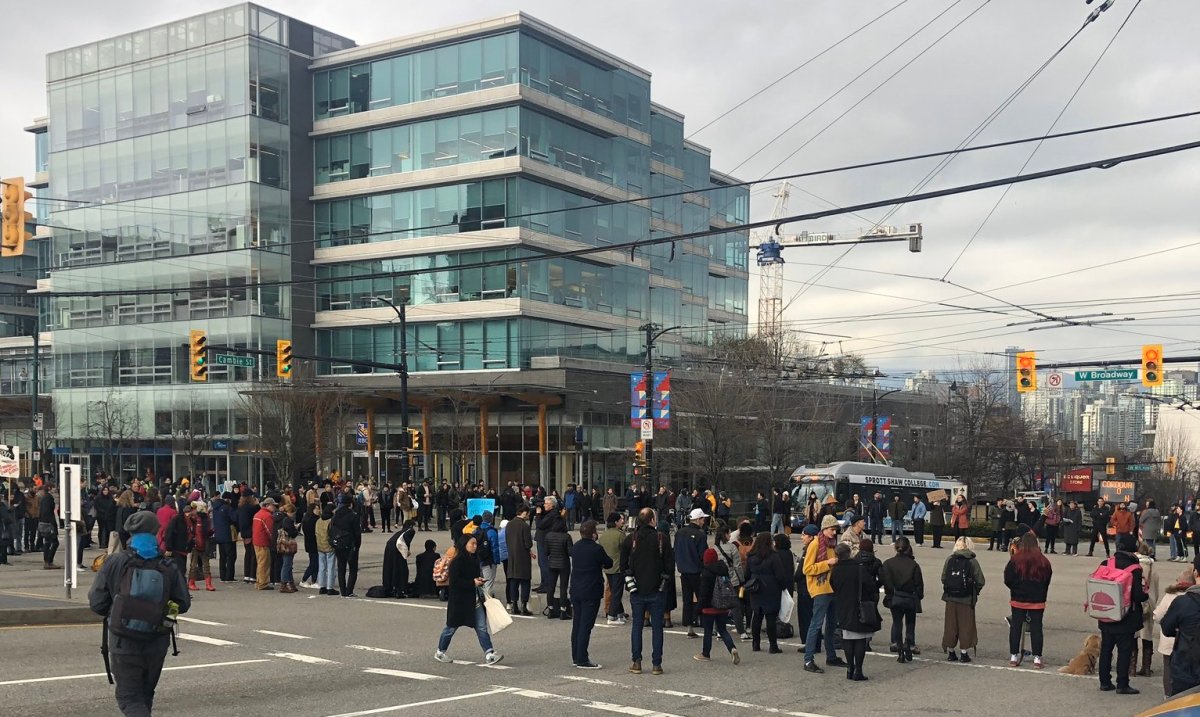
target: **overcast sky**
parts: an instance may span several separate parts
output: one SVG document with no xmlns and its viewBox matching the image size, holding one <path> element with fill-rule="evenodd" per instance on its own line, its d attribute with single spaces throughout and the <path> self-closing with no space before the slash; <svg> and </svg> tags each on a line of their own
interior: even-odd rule
<svg viewBox="0 0 1200 717">
<path fill-rule="evenodd" d="M 404 3 L 290 0 L 266 5 L 364 44 L 521 9 L 653 72 L 653 99 L 686 115 L 689 133 L 897 3 L 902 7 L 691 139 L 713 148 L 713 167 L 750 179 L 955 147 L 1071 35 L 1093 7 L 1080 0 L 879 0 L 734 3 L 709 0 L 586 3 L 561 1 Z M 1200 151 L 1183 153 L 1014 187 L 949 276 L 949 281 L 1057 316 L 1107 312 L 1136 319 L 1121 324 L 1030 332 L 1006 325 L 1035 317 L 947 284 L 856 270 L 942 277 L 1001 193 L 1000 189 L 903 206 L 890 223 L 924 222 L 924 253 L 910 254 L 901 243 L 857 248 L 789 305 L 784 318 L 792 328 L 850 337 L 809 337 L 832 353 L 854 350 L 896 377 L 919 369 L 952 370 L 1015 344 L 1038 350 L 1042 361 L 1135 356 L 1140 343 L 1163 342 L 1168 354 L 1200 354 L 1200 295 L 1157 302 L 1129 302 L 1127 298 L 1193 292 L 1200 244 L 1138 260 L 1116 263 L 1136 255 L 1199 243 Z M 1200 109 L 1200 4 L 1191 0 L 1153 0 L 1137 10 L 1057 126 L 1065 130 Z M 207 0 L 172 2 L 60 0 L 25 4 L 7 20 L 6 55 L 29 58 L 27 74 L 5 81 L 6 101 L 0 104 L 0 176 L 32 172 L 32 138 L 20 129 L 45 111 L 44 56 L 48 52 L 231 4 Z M 1137 1 L 1118 1 L 1082 33 L 976 141 L 981 143 L 1044 133 Z M 1196 140 L 1200 119 L 1191 119 L 1045 143 L 1027 172 Z M 842 205 L 904 195 L 937 163 L 926 161 L 805 180 L 792 192 L 789 214 L 829 207 L 803 190 Z M 961 156 L 929 184 L 931 190 L 1015 174 L 1032 148 L 1027 146 Z M 787 250 L 784 299 L 792 299 L 808 279 L 843 252 L 839 248 Z M 746 158 L 948 7 L 941 18 L 748 163 Z M 775 166 L 928 46 L 934 46 L 777 170 Z M 868 222 L 849 216 L 787 226 L 787 231 L 852 231 Z M 769 217 L 774 186 L 759 185 L 752 196 L 752 218 Z M 756 324 L 758 274 L 751 274 L 750 322 Z M 1004 315 L 928 305 L 934 302 L 1007 311 Z M 1018 286 L 1010 285 L 1096 265 L 1101 267 Z M 982 9 L 935 45 L 937 38 L 980 5 Z M 1052 306 L 1062 302 L 1088 302 L 1082 307 Z M 886 209 L 863 213 L 876 222 Z"/>
</svg>

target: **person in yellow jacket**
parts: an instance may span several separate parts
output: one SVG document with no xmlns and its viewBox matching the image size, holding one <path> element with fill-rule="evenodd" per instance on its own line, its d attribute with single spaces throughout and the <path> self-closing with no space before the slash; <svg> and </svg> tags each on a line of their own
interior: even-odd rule
<svg viewBox="0 0 1200 717">
<path fill-rule="evenodd" d="M 832 609 L 833 589 L 829 581 L 831 568 L 838 562 L 833 549 L 837 541 L 838 522 L 835 516 L 827 515 L 822 518 L 819 535 L 806 547 L 803 563 L 803 572 L 809 593 L 813 601 L 812 614 L 804 649 L 805 654 L 804 671 L 819 674 L 825 671 L 814 663 L 820 636 L 823 630 L 827 666 L 834 667 L 847 665 L 835 652 L 833 638 L 836 627 L 836 612 Z"/>
</svg>

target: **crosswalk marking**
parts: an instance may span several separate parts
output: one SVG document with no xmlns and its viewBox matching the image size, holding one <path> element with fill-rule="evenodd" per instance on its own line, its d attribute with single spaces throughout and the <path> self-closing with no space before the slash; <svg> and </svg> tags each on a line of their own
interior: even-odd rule
<svg viewBox="0 0 1200 717">
<path fill-rule="evenodd" d="M 239 644 L 235 642 L 206 636 L 187 633 L 181 633 L 176 636 L 179 639 L 217 646 L 235 646 Z"/>
<path fill-rule="evenodd" d="M 268 652 L 267 654 L 274 657 L 312 664 L 338 664 L 334 661 L 323 658 L 295 653 L 281 652 Z"/>
<path fill-rule="evenodd" d="M 368 673 L 424 681 L 440 680 L 447 679 L 438 675 L 399 670 L 380 668 L 367 668 L 362 671 Z"/>
<path fill-rule="evenodd" d="M 296 639 L 310 639 L 309 637 L 301 635 L 283 632 L 257 629 L 253 631 L 261 634 Z"/>
</svg>

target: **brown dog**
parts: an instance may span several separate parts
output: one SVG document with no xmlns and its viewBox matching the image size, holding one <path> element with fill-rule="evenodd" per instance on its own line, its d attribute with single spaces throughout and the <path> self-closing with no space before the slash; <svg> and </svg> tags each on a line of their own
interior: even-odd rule
<svg viewBox="0 0 1200 717">
<path fill-rule="evenodd" d="M 1060 673 L 1075 675 L 1091 675 L 1096 673 L 1096 666 L 1100 649 L 1100 637 L 1096 635 L 1089 635 L 1085 640 L 1082 650 L 1064 666 L 1059 669 Z"/>
</svg>

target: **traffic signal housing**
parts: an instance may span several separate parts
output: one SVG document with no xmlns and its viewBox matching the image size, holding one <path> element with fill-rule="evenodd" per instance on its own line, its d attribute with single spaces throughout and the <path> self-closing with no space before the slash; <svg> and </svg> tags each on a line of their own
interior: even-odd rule
<svg viewBox="0 0 1200 717">
<path fill-rule="evenodd" d="M 1141 366 L 1142 370 L 1141 379 L 1143 386 L 1149 387 L 1162 386 L 1164 382 L 1162 367 L 1163 350 L 1161 345 L 1143 345 L 1142 350 Z"/>
<path fill-rule="evenodd" d="M 292 341 L 284 339 L 277 340 L 276 361 L 276 375 L 280 378 L 288 378 L 291 376 L 293 356 Z"/>
<path fill-rule="evenodd" d="M 1015 369 L 1016 373 L 1017 389 L 1018 393 L 1036 392 L 1037 388 L 1036 357 L 1036 352 L 1021 352 L 1016 354 L 1016 364 Z"/>
<path fill-rule="evenodd" d="M 191 330 L 189 337 L 189 372 L 190 380 L 194 382 L 206 382 L 208 367 L 208 348 L 206 332 L 202 330 Z"/>
<path fill-rule="evenodd" d="M 415 452 L 423 452 L 423 435 L 421 431 L 417 429 L 409 429 L 409 448 Z"/>
<path fill-rule="evenodd" d="M 1113 457 L 1109 457 L 1105 459 L 1106 464 L 1105 467 L 1105 471 L 1106 475 L 1116 475 L 1116 459 Z"/>
<path fill-rule="evenodd" d="M 25 243 L 33 237 L 26 227 L 35 224 L 31 214 L 25 210 L 25 201 L 32 198 L 32 194 L 25 190 L 24 178 L 18 177 L 3 179 L 3 186 L 0 192 L 0 210 L 2 214 L 0 233 L 0 256 L 5 257 L 22 256 L 25 251 Z"/>
</svg>

